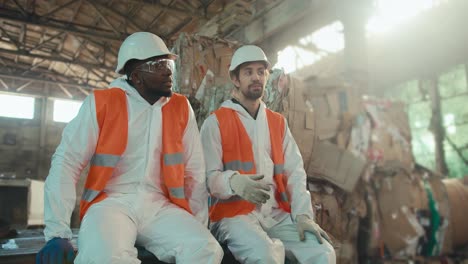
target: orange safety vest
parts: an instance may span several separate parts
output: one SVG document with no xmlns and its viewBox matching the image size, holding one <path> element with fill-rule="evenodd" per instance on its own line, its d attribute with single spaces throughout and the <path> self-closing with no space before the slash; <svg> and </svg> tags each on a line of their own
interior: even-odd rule
<svg viewBox="0 0 468 264">
<path fill-rule="evenodd" d="M 214 112 L 219 123 L 223 156 L 222 158 L 224 170 L 232 170 L 237 171 L 241 174 L 255 174 L 256 170 L 251 141 L 244 127 L 235 110 L 222 107 Z M 282 145 L 284 137 L 285 127 L 285 121 L 283 116 L 268 109 L 266 109 L 267 118 L 270 135 L 272 158 L 274 165 L 274 179 L 276 186 L 276 191 L 275 196 L 280 208 L 287 212 L 291 212 L 289 200 L 289 196 L 286 190 L 287 180 L 283 173 L 284 167 L 284 155 Z M 211 221 L 218 221 L 226 217 L 228 218 L 249 213 L 255 209 L 255 204 L 242 199 L 238 196 L 232 196 L 231 198 L 224 200 L 212 197 L 210 203 L 210 217 Z"/>
<path fill-rule="evenodd" d="M 86 212 L 92 204 L 99 202 L 106 198 L 107 194 L 103 191 L 115 168 L 126 148 L 128 136 L 128 116 L 126 96 L 125 92 L 117 87 L 99 91 L 94 91 L 96 110 L 96 115 L 99 128 L 99 135 L 95 153 L 91 160 L 91 166 L 88 174 L 80 204 L 80 219 L 82 219 Z M 163 189 L 170 201 L 191 213 L 188 201 L 185 197 L 184 186 L 184 150 L 182 140 L 184 132 L 188 122 L 188 106 L 185 97 L 174 92 L 169 102 L 162 107 L 162 144 L 161 167 L 162 178 L 164 186 Z"/>
</svg>

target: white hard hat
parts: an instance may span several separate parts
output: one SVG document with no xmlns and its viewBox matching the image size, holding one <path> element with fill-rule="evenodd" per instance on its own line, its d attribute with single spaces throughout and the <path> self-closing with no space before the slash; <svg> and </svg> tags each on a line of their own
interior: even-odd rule
<svg viewBox="0 0 468 264">
<path fill-rule="evenodd" d="M 168 57 L 175 60 L 178 56 L 170 52 L 162 39 L 156 35 L 152 33 L 146 32 L 136 32 L 129 36 L 125 39 L 120 47 L 118 55 L 118 63 L 117 67 L 115 71 L 120 74 L 124 74 L 123 70 L 126 63 L 131 59 L 144 60 L 156 56 L 170 55 Z"/>
<path fill-rule="evenodd" d="M 265 62 L 269 68 L 270 64 L 266 56 L 262 49 L 257 46 L 253 45 L 245 45 L 236 50 L 232 57 L 230 66 L 229 68 L 229 72 L 233 71 L 234 70 L 240 65 L 246 62 L 250 62 L 259 61 Z"/>
</svg>

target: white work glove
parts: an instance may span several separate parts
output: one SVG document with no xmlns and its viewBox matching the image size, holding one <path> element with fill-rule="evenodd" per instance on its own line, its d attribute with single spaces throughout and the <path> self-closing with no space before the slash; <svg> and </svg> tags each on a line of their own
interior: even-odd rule
<svg viewBox="0 0 468 264">
<path fill-rule="evenodd" d="M 270 197 L 268 193 L 263 191 L 269 191 L 270 187 L 266 184 L 258 181 L 264 178 L 264 175 L 250 174 L 244 174 L 242 175 L 237 173 L 231 176 L 229 181 L 231 188 L 235 194 L 248 201 L 256 204 L 260 204 L 265 203 Z"/>
<path fill-rule="evenodd" d="M 317 238 L 320 244 L 323 244 L 323 238 L 327 240 L 330 244 L 332 244 L 330 239 L 325 231 L 316 223 L 306 215 L 298 215 L 296 218 L 297 225 L 297 229 L 299 233 L 300 240 L 303 241 L 305 240 L 305 232 L 307 231 L 313 233 Z"/>
</svg>

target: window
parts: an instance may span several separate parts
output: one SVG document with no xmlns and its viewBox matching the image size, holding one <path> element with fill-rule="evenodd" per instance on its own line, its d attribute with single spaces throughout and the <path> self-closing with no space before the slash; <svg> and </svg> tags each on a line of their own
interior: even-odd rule
<svg viewBox="0 0 468 264">
<path fill-rule="evenodd" d="M 35 98 L 31 97 L 5 94 L 0 94 L 0 116 L 15 118 L 32 119 L 34 118 Z"/>
<path fill-rule="evenodd" d="M 373 17 L 370 18 L 367 25 L 367 31 L 372 34 L 385 32 L 390 30 L 399 24 L 406 20 L 419 14 L 424 11 L 432 8 L 437 6 L 447 0 L 413 0 L 409 1 L 405 0 L 376 0 L 376 11 Z"/>
<path fill-rule="evenodd" d="M 337 53 L 343 50 L 345 46 L 344 33 L 343 35 L 344 26 L 340 21 L 336 21 L 301 38 L 294 44 L 289 45 L 282 50 L 278 52 L 278 63 L 272 68 L 280 68 L 284 69 L 285 73 L 292 73 L 301 69 L 308 65 L 312 65 L 331 54 Z M 449 0 L 374 0 L 374 12 L 367 22 L 366 28 L 368 37 L 379 33 L 383 33 L 391 30 L 401 23 L 425 11 L 438 6 L 443 3 Z"/>
<path fill-rule="evenodd" d="M 55 99 L 54 101 L 53 112 L 53 120 L 56 122 L 63 122 L 67 123 L 69 122 L 77 115 L 80 108 L 83 102 L 79 101 L 65 100 Z"/>
<path fill-rule="evenodd" d="M 283 68 L 287 74 L 300 69 L 308 65 L 311 65 L 320 60 L 327 55 L 341 51 L 344 47 L 343 25 L 340 21 L 336 21 L 304 37 L 299 40 L 299 45 L 291 45 L 278 52 L 278 62 L 273 68 Z"/>
</svg>

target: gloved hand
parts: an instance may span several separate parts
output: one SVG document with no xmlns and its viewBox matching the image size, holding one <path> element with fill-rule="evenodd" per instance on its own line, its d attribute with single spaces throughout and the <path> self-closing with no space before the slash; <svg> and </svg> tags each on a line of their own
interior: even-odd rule
<svg viewBox="0 0 468 264">
<path fill-rule="evenodd" d="M 305 240 L 305 232 L 307 231 L 313 233 L 317 238 L 320 244 L 323 244 L 323 238 L 327 240 L 330 244 L 332 244 L 330 239 L 326 232 L 316 223 L 306 215 L 298 215 L 296 218 L 297 225 L 297 229 L 299 233 L 300 240 L 303 241 Z"/>
<path fill-rule="evenodd" d="M 73 247 L 68 239 L 60 238 L 56 237 L 48 241 L 44 247 L 40 250 L 36 256 L 36 264 L 64 264 L 73 263 L 75 256 Z"/>
<path fill-rule="evenodd" d="M 244 174 L 242 175 L 237 173 L 230 177 L 230 185 L 235 194 L 248 201 L 257 204 L 261 204 L 266 202 L 270 197 L 270 195 L 263 191 L 269 191 L 270 187 L 266 184 L 258 181 L 264 178 L 264 175 L 250 174 Z"/>
</svg>

